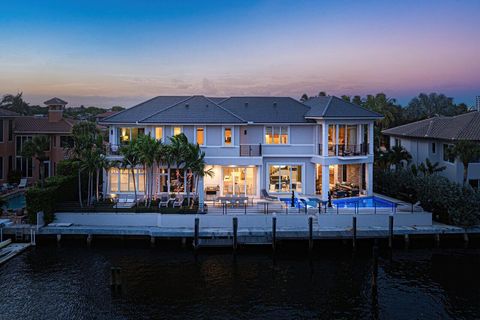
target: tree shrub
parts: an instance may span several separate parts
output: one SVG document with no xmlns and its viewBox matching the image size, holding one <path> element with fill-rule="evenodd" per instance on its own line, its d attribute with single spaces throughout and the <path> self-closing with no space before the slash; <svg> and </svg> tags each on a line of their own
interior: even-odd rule
<svg viewBox="0 0 480 320">
<path fill-rule="evenodd" d="M 398 199 L 412 203 L 419 201 L 421 206 L 424 210 L 432 213 L 434 219 L 441 222 L 461 226 L 468 226 L 475 225 L 480 223 L 480 193 L 475 191 L 469 186 L 463 186 L 453 182 L 442 176 L 435 174 L 423 176 L 419 176 L 412 173 L 411 169 L 404 169 L 399 171 L 375 171 L 374 181 L 375 181 L 374 187 L 375 191 Z"/>
</svg>

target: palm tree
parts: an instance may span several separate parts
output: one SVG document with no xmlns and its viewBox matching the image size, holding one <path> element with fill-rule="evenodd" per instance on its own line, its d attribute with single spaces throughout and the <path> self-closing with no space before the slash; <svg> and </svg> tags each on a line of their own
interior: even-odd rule
<svg viewBox="0 0 480 320">
<path fill-rule="evenodd" d="M 101 148 L 102 144 L 102 138 L 97 127 L 95 123 L 91 122 L 80 122 L 73 126 L 72 131 L 73 146 L 66 149 L 68 155 L 79 163 L 78 168 L 78 192 L 79 202 L 81 207 L 83 207 L 82 194 L 82 172 L 86 167 L 81 163 L 88 157 L 90 152 L 92 148 Z"/>
<path fill-rule="evenodd" d="M 144 182 L 145 183 L 144 187 L 146 198 L 146 206 L 149 206 L 151 198 L 152 192 L 151 192 L 153 180 L 153 170 L 157 152 L 158 146 L 159 146 L 156 140 L 149 135 L 143 135 L 138 138 L 137 143 L 137 149 L 139 162 L 143 165 L 145 177 Z"/>
<path fill-rule="evenodd" d="M 170 145 L 169 145 L 171 156 L 174 160 L 177 178 L 180 179 L 180 170 L 184 165 L 188 150 L 187 148 L 188 142 L 188 138 L 182 133 L 177 135 L 170 138 Z M 180 184 L 180 181 L 177 183 Z M 179 188 L 176 189 L 179 191 Z"/>
<path fill-rule="evenodd" d="M 447 148 L 449 155 L 453 156 L 461 161 L 463 165 L 463 184 L 467 184 L 468 170 L 468 164 L 480 158 L 480 143 L 466 140 L 462 140 L 457 142 L 454 146 L 448 149 Z"/>
<path fill-rule="evenodd" d="M 132 140 L 130 143 L 125 145 L 120 148 L 120 153 L 123 157 L 122 162 L 122 167 L 132 170 L 131 171 L 133 182 L 134 191 L 135 199 L 135 205 L 138 206 L 137 195 L 137 188 L 136 183 L 135 168 L 140 162 L 137 150 L 137 144 L 136 140 Z"/>
<path fill-rule="evenodd" d="M 402 163 L 402 161 L 407 161 L 405 162 L 409 163 L 412 157 L 408 151 L 403 147 L 399 146 L 394 146 L 389 154 L 389 163 L 395 165 L 397 171 L 400 167 L 397 165 Z"/>
<path fill-rule="evenodd" d="M 434 174 L 442 171 L 446 169 L 446 167 L 445 166 L 441 166 L 440 167 L 439 162 L 432 163 L 428 158 L 426 158 L 425 163 L 421 163 L 418 167 L 418 171 L 422 172 L 423 175 L 426 176 Z"/>
<path fill-rule="evenodd" d="M 34 158 L 39 162 L 40 176 L 41 186 L 44 186 L 45 170 L 43 162 L 49 159 L 47 152 L 50 148 L 50 140 L 48 136 L 42 135 L 37 135 L 32 138 L 34 139 L 28 140 L 24 143 L 21 155 L 27 159 Z"/>
</svg>

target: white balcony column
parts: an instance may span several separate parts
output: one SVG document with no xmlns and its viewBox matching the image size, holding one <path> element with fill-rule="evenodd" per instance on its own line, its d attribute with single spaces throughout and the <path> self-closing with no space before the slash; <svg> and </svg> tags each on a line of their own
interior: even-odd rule
<svg viewBox="0 0 480 320">
<path fill-rule="evenodd" d="M 339 126 L 337 123 L 335 126 L 335 138 L 334 142 L 335 150 L 335 154 L 337 157 L 339 153 L 338 152 L 339 147 L 338 149 L 339 139 Z"/>
<path fill-rule="evenodd" d="M 204 208 L 204 177 L 199 177 L 198 188 L 198 190 L 196 190 L 199 198 L 199 212 L 203 212 Z"/>
<path fill-rule="evenodd" d="M 371 161 L 370 163 L 366 163 L 366 186 L 367 196 L 373 196 L 373 164 Z"/>
<path fill-rule="evenodd" d="M 368 151 L 370 155 L 373 155 L 374 153 L 374 123 L 372 122 L 368 124 L 368 128 L 369 132 L 368 133 L 368 140 L 369 146 Z"/>
<path fill-rule="evenodd" d="M 109 142 L 112 146 L 113 143 L 114 145 L 118 144 L 117 139 L 118 139 L 117 134 L 117 128 L 114 126 L 110 126 L 109 129 Z"/>
<path fill-rule="evenodd" d="M 322 156 L 327 157 L 328 155 L 328 129 L 329 125 L 327 123 L 323 123 L 322 126 Z"/>
<path fill-rule="evenodd" d="M 322 193 L 321 198 L 322 196 L 322 201 L 326 201 L 328 200 L 329 184 L 329 166 L 327 165 L 322 165 Z"/>
</svg>

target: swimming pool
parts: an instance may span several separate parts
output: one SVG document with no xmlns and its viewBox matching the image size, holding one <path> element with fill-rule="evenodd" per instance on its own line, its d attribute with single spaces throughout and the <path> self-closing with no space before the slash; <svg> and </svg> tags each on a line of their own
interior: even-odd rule
<svg viewBox="0 0 480 320">
<path fill-rule="evenodd" d="M 373 197 L 363 197 L 345 198 L 332 200 L 332 206 L 335 208 L 394 208 L 396 205 L 392 202 L 382 198 L 371 196 Z M 308 198 L 308 201 L 306 201 L 307 206 L 313 208 L 317 207 L 321 203 L 318 199 L 314 198 Z M 305 208 L 305 201 L 300 201 L 296 198 L 294 198 L 294 208 Z M 280 200 L 290 207 L 291 205 L 291 198 L 280 198 Z"/>
<path fill-rule="evenodd" d="M 332 200 L 333 207 L 344 208 L 356 208 L 354 207 L 363 208 L 395 208 L 395 203 L 382 198 L 371 196 L 373 197 L 364 197 L 348 198 Z"/>
<path fill-rule="evenodd" d="M 12 195 L 12 196 L 5 199 L 6 201 L 6 206 L 4 206 L 8 209 L 14 209 L 12 210 L 23 208 L 27 205 L 26 204 L 25 195 L 22 193 L 17 193 L 19 194 Z"/>
</svg>

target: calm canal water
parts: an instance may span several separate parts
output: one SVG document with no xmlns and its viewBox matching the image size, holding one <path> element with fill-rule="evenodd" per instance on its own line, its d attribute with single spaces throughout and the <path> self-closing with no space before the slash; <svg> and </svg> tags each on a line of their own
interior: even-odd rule
<svg viewBox="0 0 480 320">
<path fill-rule="evenodd" d="M 161 244 L 152 249 L 143 245 L 127 243 L 122 245 L 101 243 L 88 248 L 79 243 L 64 244 L 60 247 L 45 244 L 29 250 L 0 267 L 0 319 L 267 319 L 480 319 L 480 250 L 476 249 L 419 249 L 395 251 L 392 259 L 383 253 L 379 260 L 378 289 L 376 295 L 371 288 L 372 259 L 370 249 L 353 255 L 347 248 L 325 248 L 316 252 L 311 260 L 303 250 L 282 250 L 274 259 L 268 250 L 250 250 L 241 252 L 235 257 L 228 251 L 201 251 L 196 259 L 191 251 Z M 110 270 L 111 266 L 122 267 L 123 289 L 121 293 L 112 293 L 110 286 Z"/>
</svg>

